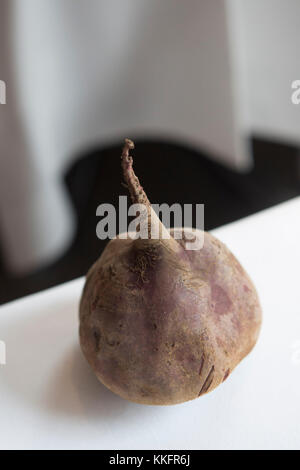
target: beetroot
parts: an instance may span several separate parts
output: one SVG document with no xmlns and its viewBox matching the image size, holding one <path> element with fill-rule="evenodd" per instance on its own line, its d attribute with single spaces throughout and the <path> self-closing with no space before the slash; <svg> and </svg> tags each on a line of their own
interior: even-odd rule
<svg viewBox="0 0 300 470">
<path fill-rule="evenodd" d="M 226 246 L 210 234 L 204 232 L 204 247 L 197 251 L 186 250 L 186 236 L 179 240 L 172 237 L 165 239 L 166 230 L 152 209 L 148 199 L 133 170 L 129 150 L 134 144 L 126 138 L 122 159 L 122 166 L 125 180 L 133 203 L 142 203 L 147 208 L 142 221 L 150 227 L 151 222 L 160 229 L 160 239 L 122 239 L 118 237 L 110 241 L 100 257 L 88 272 L 80 306 L 80 340 L 82 351 L 100 381 L 115 393 L 126 399 L 143 404 L 164 405 L 175 404 L 196 398 L 212 390 L 226 379 L 239 362 L 250 352 L 257 340 L 261 323 L 261 310 L 254 286 L 243 268 Z M 174 229 L 169 234 L 174 235 Z"/>
</svg>

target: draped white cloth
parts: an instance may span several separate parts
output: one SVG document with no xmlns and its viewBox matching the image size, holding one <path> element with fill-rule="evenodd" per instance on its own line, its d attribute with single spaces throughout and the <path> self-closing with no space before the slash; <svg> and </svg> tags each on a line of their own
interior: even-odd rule
<svg viewBox="0 0 300 470">
<path fill-rule="evenodd" d="M 289 99 L 289 80 L 297 78 L 295 69 L 288 70 L 291 75 L 276 75 L 278 56 L 287 63 L 282 44 L 279 55 L 275 53 L 275 43 L 270 44 L 263 23 L 259 22 L 261 10 L 272 4 L 280 4 L 279 0 L 257 0 L 249 2 L 232 0 L 163 0 L 3 0 L 0 4 L 0 79 L 6 82 L 6 104 L 0 104 L 0 239 L 8 267 L 15 272 L 23 272 L 41 266 L 63 251 L 70 242 L 74 231 L 73 213 L 62 183 L 62 173 L 78 153 L 92 146 L 106 144 L 123 137 L 153 136 L 189 144 L 209 151 L 212 156 L 236 167 L 243 167 L 249 163 L 243 137 L 252 128 L 285 133 L 290 139 L 300 120 L 300 109 L 293 108 Z M 274 112 L 275 107 L 288 111 L 277 116 Z M 267 28 L 272 29 L 271 17 L 267 16 Z M 286 86 L 284 98 L 277 90 Z M 295 8 L 300 9 L 295 0 L 288 0 Z M 272 84 L 268 81 L 270 72 L 274 80 Z M 286 118 L 292 116 L 294 125 Z M 281 41 L 280 30 L 276 40 Z"/>
</svg>

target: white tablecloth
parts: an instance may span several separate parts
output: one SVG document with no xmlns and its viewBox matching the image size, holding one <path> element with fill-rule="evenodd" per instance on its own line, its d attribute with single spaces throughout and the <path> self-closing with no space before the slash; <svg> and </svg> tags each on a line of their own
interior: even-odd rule
<svg viewBox="0 0 300 470">
<path fill-rule="evenodd" d="M 300 263 L 300 197 L 271 209 L 219 229 L 214 232 L 236 254 L 256 284 L 261 300 L 264 317 L 263 326 L 259 341 L 253 351 L 236 369 L 228 379 L 213 392 L 188 403 L 167 407 L 146 406 L 130 403 L 113 394 L 97 381 L 83 357 L 78 346 L 78 303 L 83 283 L 80 279 L 0 307 L 0 339 L 6 343 L 6 365 L 0 366 L 0 448 L 71 449 L 263 449 L 300 449 L 300 309 L 299 269 Z"/>
</svg>

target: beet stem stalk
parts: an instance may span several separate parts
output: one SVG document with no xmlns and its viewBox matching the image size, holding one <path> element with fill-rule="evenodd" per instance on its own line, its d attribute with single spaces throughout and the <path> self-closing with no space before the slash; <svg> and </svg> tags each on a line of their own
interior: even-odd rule
<svg viewBox="0 0 300 470">
<path fill-rule="evenodd" d="M 151 228 L 156 225 L 157 231 L 158 229 L 159 239 L 163 239 L 167 240 L 171 238 L 169 233 L 162 223 L 157 215 L 153 209 L 152 210 L 151 204 L 145 192 L 133 170 L 133 159 L 129 154 L 130 150 L 134 149 L 134 144 L 132 140 L 126 138 L 121 157 L 122 163 L 121 162 L 123 173 L 124 179 L 129 191 L 131 199 L 133 204 L 140 204 L 144 205 L 147 209 L 147 220 L 145 222 L 148 226 L 148 236 L 150 241 L 152 232 Z M 151 224 L 151 218 L 152 220 L 152 227 Z"/>
<path fill-rule="evenodd" d="M 143 204 L 148 207 L 151 205 L 137 177 L 134 172 L 132 164 L 133 164 L 133 158 L 129 155 L 129 151 L 134 148 L 134 143 L 129 139 L 125 139 L 125 142 L 122 153 L 122 166 L 124 178 L 126 183 L 128 187 L 132 202 L 133 203 Z"/>
</svg>

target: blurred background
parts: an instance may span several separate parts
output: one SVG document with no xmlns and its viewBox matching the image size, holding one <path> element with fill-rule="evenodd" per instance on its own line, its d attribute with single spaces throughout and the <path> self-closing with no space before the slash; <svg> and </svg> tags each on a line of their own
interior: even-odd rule
<svg viewBox="0 0 300 470">
<path fill-rule="evenodd" d="M 135 140 L 134 162 L 136 171 L 152 203 L 205 203 L 205 230 L 212 229 L 299 195 L 300 185 L 300 105 L 292 103 L 292 83 L 300 78 L 300 1 L 293 0 L 163 0 L 0 0 L 0 79 L 3 86 L 0 108 L 0 304 L 83 275 L 100 254 L 106 242 L 96 238 L 96 207 L 103 202 L 118 204 L 118 196 L 127 193 L 121 184 L 120 155 L 124 136 Z"/>
</svg>

